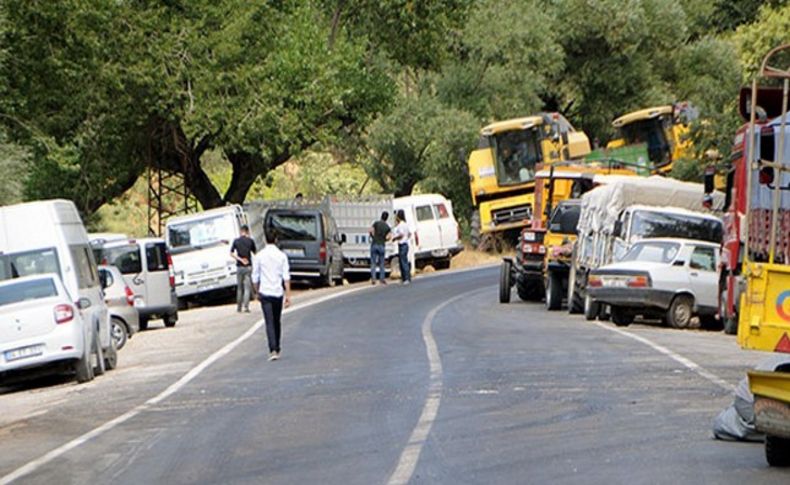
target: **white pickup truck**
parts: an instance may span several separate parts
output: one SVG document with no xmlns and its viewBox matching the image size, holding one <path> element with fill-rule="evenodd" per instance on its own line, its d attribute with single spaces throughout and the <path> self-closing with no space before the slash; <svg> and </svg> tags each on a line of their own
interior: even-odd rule
<svg viewBox="0 0 790 485">
<path fill-rule="evenodd" d="M 620 261 L 593 269 L 588 278 L 587 292 L 597 303 L 610 305 L 612 321 L 619 326 L 629 325 L 637 315 L 664 320 L 670 327 L 687 329 L 693 316 L 698 314 L 702 326 L 714 326 L 718 303 L 720 244 L 705 241 L 669 238 L 643 240 L 635 243 Z"/>
</svg>

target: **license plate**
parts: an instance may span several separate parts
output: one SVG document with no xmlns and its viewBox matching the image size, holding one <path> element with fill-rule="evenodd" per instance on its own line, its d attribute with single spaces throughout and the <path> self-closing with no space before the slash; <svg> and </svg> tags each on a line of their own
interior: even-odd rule
<svg viewBox="0 0 790 485">
<path fill-rule="evenodd" d="M 626 287 L 627 280 L 622 278 L 603 278 L 602 280 L 603 286 L 613 287 L 617 288 Z"/>
<path fill-rule="evenodd" d="M 44 349 L 44 345 L 34 345 L 32 346 L 24 347 L 7 351 L 4 353 L 6 361 L 11 361 L 26 358 L 37 356 L 43 354 Z"/>
<path fill-rule="evenodd" d="M 441 249 L 439 250 L 435 250 L 431 252 L 432 256 L 435 257 L 444 257 L 448 256 L 449 252 L 449 250 L 445 249 Z"/>
<path fill-rule="evenodd" d="M 299 257 L 304 257 L 304 249 L 285 248 L 283 251 L 286 255 L 290 256 Z"/>
</svg>

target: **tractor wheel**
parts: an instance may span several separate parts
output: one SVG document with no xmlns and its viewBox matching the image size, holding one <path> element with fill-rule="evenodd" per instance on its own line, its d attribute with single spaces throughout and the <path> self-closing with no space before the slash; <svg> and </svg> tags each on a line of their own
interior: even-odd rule
<svg viewBox="0 0 790 485">
<path fill-rule="evenodd" d="M 511 273 L 512 261 L 506 260 L 501 264 L 499 287 L 499 299 L 500 303 L 509 303 L 511 298 L 511 292 L 512 282 Z"/>
</svg>

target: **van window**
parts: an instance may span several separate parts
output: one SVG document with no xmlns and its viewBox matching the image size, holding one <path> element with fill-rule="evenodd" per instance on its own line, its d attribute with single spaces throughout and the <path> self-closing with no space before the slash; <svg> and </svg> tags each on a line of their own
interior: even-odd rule
<svg viewBox="0 0 790 485">
<path fill-rule="evenodd" d="M 0 279 L 5 280 L 25 276 L 48 273 L 54 273 L 62 276 L 60 271 L 57 250 L 53 248 L 46 248 L 37 250 L 1 255 L 0 256 L 1 265 L 0 266 Z"/>
<path fill-rule="evenodd" d="M 160 271 L 168 271 L 168 265 L 166 247 L 164 243 L 146 243 L 146 259 L 147 269 L 149 272 Z"/>
<path fill-rule="evenodd" d="M 91 252 L 88 246 L 70 246 L 70 250 L 72 257 L 75 271 L 78 281 L 78 287 L 81 289 L 89 288 L 98 285 L 98 276 L 95 266 L 91 257 Z"/>
<path fill-rule="evenodd" d="M 128 244 L 124 245 L 107 248 L 102 248 L 101 253 L 100 263 L 115 266 L 119 269 L 122 274 L 137 274 L 142 272 L 142 266 L 140 250 L 138 244 Z"/>
<path fill-rule="evenodd" d="M 265 225 L 266 231 L 274 231 L 279 240 L 286 240 L 315 241 L 319 239 L 321 234 L 320 225 L 320 220 L 316 214 L 275 213 L 269 212 L 266 217 L 266 221 Z"/>
<path fill-rule="evenodd" d="M 48 298 L 53 297 L 58 295 L 57 289 L 53 280 L 49 278 L 43 278 L 30 281 L 26 281 L 6 284 L 0 288 L 0 306 L 7 305 L 24 301 Z"/>
<path fill-rule="evenodd" d="M 421 222 L 422 221 L 433 220 L 434 218 L 433 212 L 430 206 L 419 206 L 415 208 L 417 221 Z"/>
<path fill-rule="evenodd" d="M 441 203 L 434 206 L 439 217 L 441 219 L 449 218 L 449 213 L 445 205 L 446 204 Z"/>
</svg>

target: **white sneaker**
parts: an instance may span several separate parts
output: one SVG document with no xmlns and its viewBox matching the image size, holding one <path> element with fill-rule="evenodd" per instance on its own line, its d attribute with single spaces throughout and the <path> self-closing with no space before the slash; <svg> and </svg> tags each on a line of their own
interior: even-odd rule
<svg viewBox="0 0 790 485">
<path fill-rule="evenodd" d="M 406 280 L 408 281 L 404 281 L 403 284 L 405 286 L 409 285 L 410 283 L 410 281 Z"/>
<path fill-rule="evenodd" d="M 268 360 L 269 361 L 275 361 L 279 359 L 279 356 L 277 352 L 271 352 L 270 356 Z"/>
</svg>

